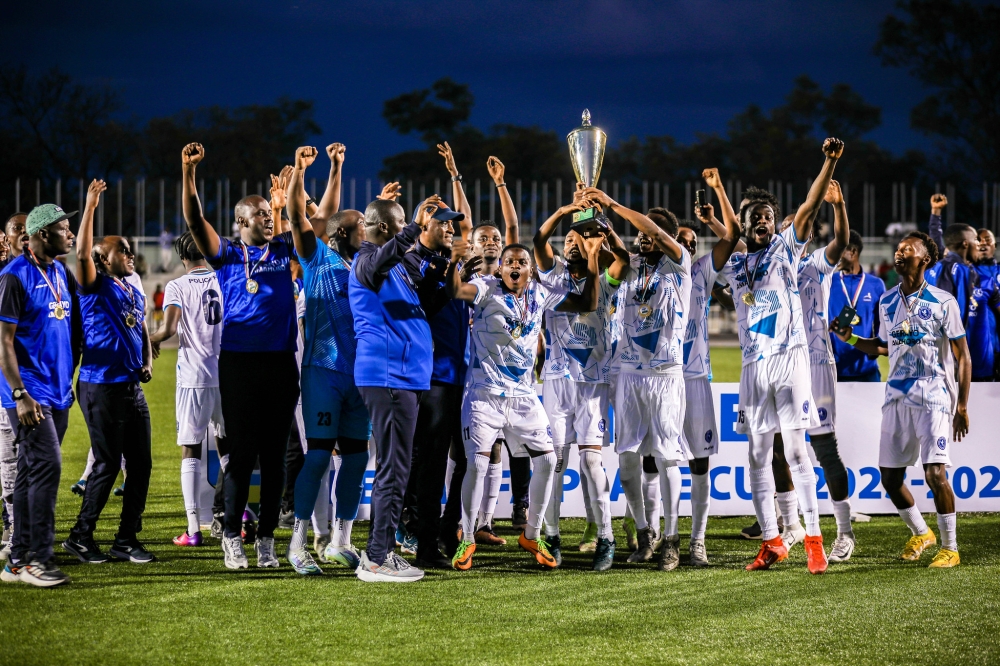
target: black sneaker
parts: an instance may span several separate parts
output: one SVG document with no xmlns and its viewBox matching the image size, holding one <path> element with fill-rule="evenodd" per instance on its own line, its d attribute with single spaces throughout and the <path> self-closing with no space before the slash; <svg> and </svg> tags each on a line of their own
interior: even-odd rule
<svg viewBox="0 0 1000 666">
<path fill-rule="evenodd" d="M 213 519 L 210 530 L 210 536 L 214 538 L 221 539 L 223 534 L 223 525 L 224 513 L 220 513 L 213 514 Z"/>
<path fill-rule="evenodd" d="M 548 546 L 548 551 L 555 560 L 557 566 L 561 566 L 562 562 L 561 549 L 561 535 L 555 535 L 553 536 L 545 536 L 544 538 Z"/>
<path fill-rule="evenodd" d="M 520 503 L 514 504 L 512 515 L 512 526 L 516 529 L 523 529 L 527 524 L 527 505 Z"/>
<path fill-rule="evenodd" d="M 290 530 L 294 528 L 295 517 L 293 509 L 292 511 L 282 512 L 280 513 L 277 527 L 280 529 L 286 529 Z"/>
<path fill-rule="evenodd" d="M 750 540 L 762 540 L 762 531 L 759 524 L 756 520 L 752 525 L 745 528 L 740 533 L 741 537 Z"/>
<path fill-rule="evenodd" d="M 593 571 L 605 571 L 611 568 L 614 559 L 616 542 L 612 539 L 602 538 L 598 538 L 595 549 L 595 554 L 593 562 Z"/>
<path fill-rule="evenodd" d="M 155 560 L 155 556 L 144 548 L 137 538 L 133 537 L 128 539 L 124 539 L 116 538 L 113 545 L 109 550 L 109 554 L 118 559 L 127 560 L 133 563 L 148 563 Z"/>
<path fill-rule="evenodd" d="M 46 588 L 53 587 L 68 583 L 70 581 L 69 577 L 58 568 L 52 560 L 45 563 L 41 563 L 34 561 L 20 568 L 18 576 L 20 581 L 34 586 Z"/>
<path fill-rule="evenodd" d="M 116 497 L 120 497 L 124 496 L 125 490 L 125 481 L 123 481 L 121 485 L 113 489 L 113 495 Z"/>
<path fill-rule="evenodd" d="M 62 547 L 68 552 L 76 556 L 81 562 L 91 564 L 98 564 L 108 562 L 108 556 L 101 552 L 92 537 L 83 537 L 75 538 L 71 536 L 62 543 Z"/>
<path fill-rule="evenodd" d="M 431 549 L 429 553 L 418 549 L 415 564 L 419 569 L 452 569 L 451 559 L 446 557 L 436 548 Z"/>
</svg>

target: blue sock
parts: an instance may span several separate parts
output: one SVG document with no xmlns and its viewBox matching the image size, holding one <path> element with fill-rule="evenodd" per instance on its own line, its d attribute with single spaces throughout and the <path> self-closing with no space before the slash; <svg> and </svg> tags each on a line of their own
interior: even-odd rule
<svg viewBox="0 0 1000 666">
<path fill-rule="evenodd" d="M 335 493 L 337 501 L 336 518 L 347 520 L 356 520 L 363 491 L 363 481 L 369 458 L 368 450 L 359 453 L 343 455 L 340 469 L 336 480 Z"/>
<path fill-rule="evenodd" d="M 309 450 L 306 454 L 303 466 L 296 480 L 294 492 L 294 511 L 296 519 L 307 520 L 311 517 L 321 484 L 322 476 L 328 469 L 331 453 L 323 450 Z"/>
</svg>

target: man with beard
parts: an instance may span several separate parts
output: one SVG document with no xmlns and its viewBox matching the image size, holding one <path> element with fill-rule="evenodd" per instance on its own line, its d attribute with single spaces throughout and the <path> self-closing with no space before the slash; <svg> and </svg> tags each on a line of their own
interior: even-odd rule
<svg viewBox="0 0 1000 666">
<path fill-rule="evenodd" d="M 863 249 L 863 242 L 859 233 L 851 229 L 849 242 L 842 255 L 837 271 L 832 275 L 828 310 L 835 318 L 846 305 L 855 310 L 858 323 L 854 328 L 868 336 L 879 337 L 879 320 L 877 312 L 878 301 L 885 292 L 885 284 L 878 276 L 863 272 L 860 259 Z M 877 360 L 844 343 L 831 332 L 833 348 L 837 369 L 837 382 L 877 382 L 882 380 Z"/>
</svg>

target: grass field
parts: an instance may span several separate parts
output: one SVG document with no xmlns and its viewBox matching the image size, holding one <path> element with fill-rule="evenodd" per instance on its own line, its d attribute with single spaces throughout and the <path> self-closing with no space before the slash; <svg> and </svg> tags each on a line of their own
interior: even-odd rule
<svg viewBox="0 0 1000 666">
<path fill-rule="evenodd" d="M 621 552 L 613 570 L 598 575 L 587 570 L 591 557 L 567 551 L 563 569 L 542 572 L 516 546 L 478 551 L 473 571 L 432 573 L 413 586 L 360 584 L 350 571 L 330 568 L 323 578 L 298 578 L 287 565 L 278 570 L 231 572 L 223 568 L 217 540 L 200 549 L 177 549 L 169 541 L 184 525 L 173 424 L 174 353 L 166 351 L 146 392 L 153 415 L 154 471 L 142 537 L 160 560 L 145 566 L 120 563 L 84 566 L 60 551 L 58 560 L 73 582 L 62 588 L 41 591 L 18 583 L 0 585 L 0 664 L 307 663 L 356 664 L 384 663 L 637 664 L 682 663 L 701 664 L 983 664 L 1000 662 L 1000 516 L 960 515 L 959 536 L 964 564 L 953 570 L 934 570 L 895 559 L 908 534 L 897 517 L 883 517 L 855 527 L 860 546 L 850 564 L 833 566 L 825 576 L 809 576 L 801 548 L 770 572 L 751 574 L 742 570 L 758 546 L 737 536 L 746 519 L 710 519 L 707 545 L 713 567 L 660 574 L 650 565 L 629 565 Z M 57 540 L 66 536 L 80 501 L 68 491 L 83 466 L 88 444 L 79 410 L 74 408 L 64 447 L 64 471 L 58 509 Z M 739 366 L 737 349 L 713 351 L 718 380 L 735 381 Z M 96 537 L 106 547 L 112 537 L 120 500 L 112 498 Z M 576 543 L 584 527 L 580 519 L 563 523 L 564 542 Z M 354 532 L 361 547 L 368 527 L 359 523 Z M 681 519 L 682 560 L 689 520 Z M 513 543 L 513 531 L 501 524 L 498 530 Z M 833 519 L 823 519 L 825 534 L 834 532 Z M 278 532 L 281 554 L 290 532 Z"/>
</svg>

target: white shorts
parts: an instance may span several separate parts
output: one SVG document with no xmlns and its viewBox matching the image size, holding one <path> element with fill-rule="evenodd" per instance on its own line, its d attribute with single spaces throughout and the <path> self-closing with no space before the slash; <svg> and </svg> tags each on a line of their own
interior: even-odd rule
<svg viewBox="0 0 1000 666">
<path fill-rule="evenodd" d="M 952 417 L 946 412 L 904 405 L 898 400 L 883 406 L 883 412 L 879 453 L 879 466 L 889 468 L 904 468 L 916 463 L 919 458 L 925 464 L 941 464 L 951 466 L 949 448 L 952 431 Z"/>
<path fill-rule="evenodd" d="M 553 450 L 551 433 L 547 416 L 537 396 L 506 397 L 494 395 L 483 389 L 470 389 L 464 393 L 461 411 L 462 435 L 466 455 L 480 453 L 489 454 L 498 438 L 505 439 L 511 455 L 517 457 L 528 455 L 527 450 L 549 452 Z"/>
<path fill-rule="evenodd" d="M 543 397 L 542 404 L 551 426 L 553 445 L 561 447 L 568 442 L 586 446 L 602 446 L 607 443 L 608 385 L 601 383 L 591 383 L 579 382 L 566 378 L 556 378 L 543 381 Z"/>
<path fill-rule="evenodd" d="M 820 426 L 812 400 L 810 366 L 808 355 L 805 347 L 796 347 L 785 353 L 773 355 L 743 367 L 740 380 L 739 405 L 735 429 L 737 433 L 746 434 L 751 433 L 760 435 L 785 429 L 790 430 L 814 428 Z"/>
<path fill-rule="evenodd" d="M 221 405 L 220 391 L 218 387 L 198 388 L 189 388 L 177 387 L 175 392 L 176 412 L 177 444 L 184 446 L 195 446 L 205 442 L 208 429 L 211 425 L 216 438 L 226 437 Z"/>
<path fill-rule="evenodd" d="M 685 414 L 685 384 L 682 376 L 647 376 L 621 372 L 618 378 L 616 404 L 619 408 L 617 413 L 615 453 L 632 452 L 680 462 L 686 460 L 681 444 L 682 433 Z"/>
<path fill-rule="evenodd" d="M 836 417 L 836 390 L 837 382 L 836 365 L 832 363 L 811 365 L 811 389 L 817 418 L 820 426 L 807 429 L 810 436 L 830 433 L 834 432 Z"/>
<path fill-rule="evenodd" d="M 685 380 L 685 395 L 686 407 L 681 444 L 686 460 L 705 458 L 718 453 L 718 431 L 713 396 L 710 383 L 707 376 Z"/>
</svg>

